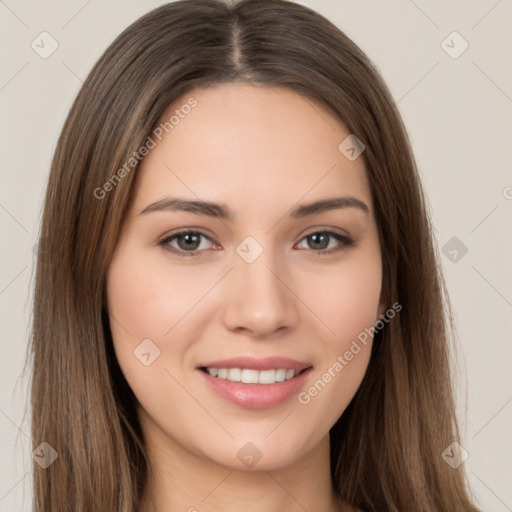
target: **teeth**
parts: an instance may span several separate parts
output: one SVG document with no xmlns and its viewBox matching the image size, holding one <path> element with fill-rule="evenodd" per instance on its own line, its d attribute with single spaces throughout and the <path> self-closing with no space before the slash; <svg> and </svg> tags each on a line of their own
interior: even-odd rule
<svg viewBox="0 0 512 512">
<path fill-rule="evenodd" d="M 259 373 L 258 382 L 261 384 L 271 384 L 276 382 L 275 375 L 276 371 L 273 369 L 269 370 L 261 371 Z"/>
<path fill-rule="evenodd" d="M 238 382 L 242 381 L 242 373 L 241 369 L 237 368 L 230 368 L 227 373 L 227 377 L 225 377 L 231 381 Z"/>
<path fill-rule="evenodd" d="M 205 368 L 210 375 L 218 378 L 235 382 L 239 382 L 251 384 L 273 384 L 277 382 L 282 382 L 291 379 L 295 376 L 295 370 L 291 369 L 275 369 L 259 371 L 254 369 L 226 368 L 220 368 L 210 367 L 212 368 Z"/>
<path fill-rule="evenodd" d="M 258 383 L 259 381 L 259 371 L 251 369 L 242 369 L 241 374 L 242 380 L 240 380 L 244 383 Z"/>
<path fill-rule="evenodd" d="M 275 379 L 277 382 L 281 382 L 285 380 L 286 378 L 286 370 L 284 369 L 277 369 L 275 373 Z"/>
</svg>

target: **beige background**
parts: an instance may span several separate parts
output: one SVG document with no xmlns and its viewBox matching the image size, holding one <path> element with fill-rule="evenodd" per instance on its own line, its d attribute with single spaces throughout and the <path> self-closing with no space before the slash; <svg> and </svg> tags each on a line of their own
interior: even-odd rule
<svg viewBox="0 0 512 512">
<path fill-rule="evenodd" d="M 459 413 L 463 434 L 462 444 L 470 456 L 465 462 L 472 485 L 483 510 L 495 512 L 512 511 L 512 382 L 510 364 L 512 357 L 512 35 L 512 0 L 451 1 L 401 0 L 383 2 L 364 0 L 312 0 L 303 2 L 328 17 L 368 53 L 382 73 L 396 99 L 410 133 L 434 216 L 440 251 L 454 236 L 467 247 L 467 253 L 454 262 L 448 245 L 442 259 L 456 315 L 459 332 L 458 389 Z M 0 512 L 31 510 L 29 424 L 24 414 L 27 381 L 20 377 L 27 344 L 35 245 L 43 195 L 53 150 L 68 109 L 89 69 L 116 35 L 140 15 L 164 2 L 154 0 L 124 1 L 74 0 L 65 2 L 45 1 L 0 0 L 0 110 L 1 114 L 0 225 L 2 242 L 0 252 L 0 308 L 2 335 L 0 371 Z M 49 32 L 60 46 L 51 56 L 43 60 L 30 46 L 43 30 Z M 440 44 L 451 32 L 458 31 L 470 47 L 457 58 L 450 57 Z M 452 37 L 447 40 L 452 53 L 462 48 L 462 41 Z"/>
</svg>

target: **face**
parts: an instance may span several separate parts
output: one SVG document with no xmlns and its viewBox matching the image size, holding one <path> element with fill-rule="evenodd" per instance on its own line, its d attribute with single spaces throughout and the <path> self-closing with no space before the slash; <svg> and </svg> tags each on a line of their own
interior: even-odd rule
<svg viewBox="0 0 512 512">
<path fill-rule="evenodd" d="M 256 469 L 276 469 L 293 463 L 328 439 L 328 432 L 354 396 L 368 367 L 372 338 L 359 335 L 374 325 L 385 308 L 380 302 L 382 271 L 378 233 L 363 158 L 348 159 L 338 147 L 351 133 L 328 111 L 290 90 L 237 83 L 196 90 L 169 107 L 161 122 L 174 118 L 156 137 L 138 169 L 134 191 L 107 277 L 110 322 L 117 359 L 138 400 L 138 413 L 146 436 L 170 451 L 180 451 L 230 468 L 249 468 L 258 457 Z M 329 208 L 304 207 L 330 199 L 340 200 Z"/>
</svg>

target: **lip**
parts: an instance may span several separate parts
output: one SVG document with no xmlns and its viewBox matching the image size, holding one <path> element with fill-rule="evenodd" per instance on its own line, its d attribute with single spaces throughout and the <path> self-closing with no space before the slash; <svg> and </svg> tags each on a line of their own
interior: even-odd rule
<svg viewBox="0 0 512 512">
<path fill-rule="evenodd" d="M 255 359 L 248 356 L 224 360 L 214 361 L 199 365 L 196 369 L 208 387 L 217 394 L 233 404 L 248 409 L 265 409 L 277 406 L 288 400 L 302 388 L 313 368 L 311 364 L 281 357 L 270 357 L 262 359 Z M 244 368 L 258 370 L 265 370 L 278 368 L 295 370 L 297 375 L 292 379 L 272 384 L 248 384 L 221 379 L 210 375 L 203 369 L 206 367 L 229 368 Z"/>
<path fill-rule="evenodd" d="M 220 368 L 242 368 L 260 370 L 258 371 L 274 369 L 294 369 L 297 374 L 308 367 L 312 366 L 310 363 L 302 362 L 288 358 L 275 356 L 263 358 L 257 358 L 245 356 L 240 357 L 202 363 L 196 366 L 199 368 L 213 367 Z"/>
</svg>

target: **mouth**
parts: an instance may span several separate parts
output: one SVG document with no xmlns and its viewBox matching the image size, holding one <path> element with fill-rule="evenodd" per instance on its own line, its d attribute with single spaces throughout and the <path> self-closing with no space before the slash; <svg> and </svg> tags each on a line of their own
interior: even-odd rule
<svg viewBox="0 0 512 512">
<path fill-rule="evenodd" d="M 288 358 L 274 357 L 263 359 L 259 359 L 248 357 L 241 357 L 233 359 L 210 362 L 199 365 L 196 369 L 209 389 L 219 396 L 236 406 L 250 409 L 265 409 L 274 407 L 287 401 L 304 387 L 309 374 L 314 370 L 312 364 L 296 361 Z"/>
</svg>

